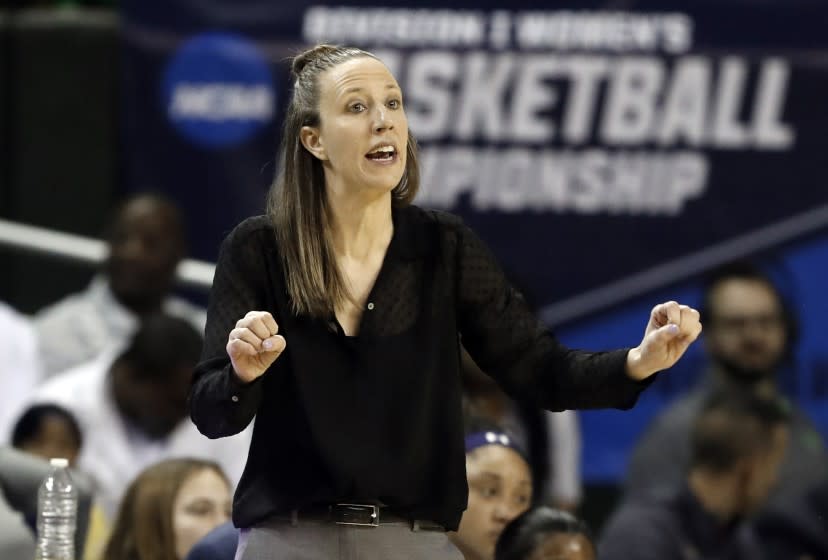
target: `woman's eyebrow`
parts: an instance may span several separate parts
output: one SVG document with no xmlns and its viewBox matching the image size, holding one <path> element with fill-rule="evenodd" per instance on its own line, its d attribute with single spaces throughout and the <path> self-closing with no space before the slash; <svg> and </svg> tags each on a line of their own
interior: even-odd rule
<svg viewBox="0 0 828 560">
<path fill-rule="evenodd" d="M 363 92 L 364 88 L 357 86 L 351 86 L 353 87 L 346 88 L 343 92 L 343 94 L 358 93 Z M 398 85 L 392 83 L 388 83 L 385 89 L 395 89 L 399 90 L 400 89 Z"/>
<path fill-rule="evenodd" d="M 485 476 L 491 478 L 500 479 L 501 475 L 498 473 L 490 471 L 483 471 L 479 473 L 481 476 Z"/>
</svg>

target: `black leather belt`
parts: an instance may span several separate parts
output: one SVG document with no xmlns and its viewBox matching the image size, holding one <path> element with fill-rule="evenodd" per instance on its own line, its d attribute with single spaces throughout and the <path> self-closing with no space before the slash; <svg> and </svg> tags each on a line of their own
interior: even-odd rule
<svg viewBox="0 0 828 560">
<path fill-rule="evenodd" d="M 290 522 L 293 526 L 305 522 L 317 522 L 366 527 L 376 527 L 389 524 L 406 524 L 414 531 L 436 531 L 445 532 L 445 527 L 432 522 L 421 520 L 413 520 L 397 513 L 387 507 L 371 504 L 345 503 L 313 506 L 299 510 L 293 510 L 289 516 L 275 516 L 276 521 Z"/>
</svg>

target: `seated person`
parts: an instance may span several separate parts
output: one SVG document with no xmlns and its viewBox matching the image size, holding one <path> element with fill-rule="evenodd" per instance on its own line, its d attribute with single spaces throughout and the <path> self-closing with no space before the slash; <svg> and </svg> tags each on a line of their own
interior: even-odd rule
<svg viewBox="0 0 828 560">
<path fill-rule="evenodd" d="M 723 391 L 712 396 L 702 409 L 694 425 L 691 438 L 691 460 L 684 487 L 674 495 L 630 497 L 612 517 L 604 531 L 599 546 L 599 559 L 604 560 L 673 560 L 751 560 L 764 558 L 754 530 L 749 520 L 763 505 L 776 481 L 789 436 L 789 413 L 779 406 L 777 400 L 737 391 Z"/>
<path fill-rule="evenodd" d="M 522 404 L 507 396 L 491 377 L 482 372 L 464 349 L 461 353 L 465 414 L 487 419 L 511 437 L 519 448 L 525 451 L 532 472 L 534 492 L 534 505 L 551 505 L 557 508 L 571 511 L 577 508 L 581 498 L 580 461 L 581 457 L 581 440 L 577 414 L 572 410 L 557 412 L 542 410 L 531 404 Z"/>
<path fill-rule="evenodd" d="M 58 404 L 71 412 L 78 420 L 85 438 L 78 462 L 79 468 L 93 477 L 97 485 L 98 497 L 108 519 L 112 519 L 128 482 L 143 469 L 161 460 L 174 457 L 195 457 L 217 461 L 235 484 L 240 477 L 247 455 L 252 427 L 233 437 L 211 440 L 202 435 L 187 418 L 187 398 L 193 369 L 199 358 L 202 343 L 200 334 L 185 320 L 157 313 L 145 319 L 125 350 L 114 357 L 106 356 L 51 379 L 36 391 L 34 402 Z"/>
<path fill-rule="evenodd" d="M 82 437 L 80 428 L 77 421 L 71 413 L 62 407 L 51 404 L 40 404 L 31 406 L 25 410 L 14 426 L 12 432 L 12 446 L 29 454 L 48 460 L 54 458 L 64 458 L 68 460 L 70 467 L 75 467 L 82 444 Z"/>
<path fill-rule="evenodd" d="M 60 406 L 48 404 L 30 406 L 26 409 L 15 425 L 12 432 L 12 446 L 24 452 L 48 460 L 52 458 L 66 458 L 72 468 L 77 467 L 77 461 L 82 445 L 82 437 L 79 425 L 72 414 Z M 85 544 L 85 559 L 96 560 L 108 534 L 108 526 L 105 515 L 100 506 L 94 504 L 90 512 L 89 527 Z"/>
<path fill-rule="evenodd" d="M 533 494 L 532 480 L 529 465 L 510 437 L 489 424 L 478 420 L 472 420 L 466 436 L 466 467 L 469 489 L 468 506 L 464 513 L 457 531 L 449 534 L 449 539 L 463 554 L 466 560 L 493 560 L 495 545 L 500 534 L 508 523 L 531 506 Z"/>
<path fill-rule="evenodd" d="M 233 526 L 232 522 L 226 522 L 213 529 L 204 537 L 195 544 L 187 556 L 185 560 L 234 560 L 236 554 L 239 537 L 239 530 Z"/>
<path fill-rule="evenodd" d="M 495 560 L 596 560 L 595 546 L 585 523 L 567 512 L 547 507 L 538 507 L 524 513 L 511 522 L 504 530 L 498 541 L 495 552 Z"/>
<path fill-rule="evenodd" d="M 86 290 L 69 296 L 39 311 L 34 318 L 45 377 L 49 377 L 95 359 L 103 352 L 114 352 L 123 347 L 136 331 L 142 318 L 154 313 L 164 313 L 188 320 L 199 332 L 203 332 L 207 312 L 171 294 L 176 270 L 186 251 L 184 229 L 179 211 L 169 199 L 155 194 L 141 194 L 129 198 L 117 213 L 108 236 L 108 254 L 101 274 L 95 277 Z"/>
<path fill-rule="evenodd" d="M 38 490 L 43 480 L 52 470 L 48 462 L 13 448 L 0 447 L 0 559 L 26 559 L 34 557 L 35 543 L 34 529 L 31 524 L 36 521 L 38 505 Z M 87 531 L 91 499 L 91 484 L 87 477 L 76 471 L 72 471 L 71 476 L 78 490 L 78 509 L 76 525 L 76 558 L 82 558 Z"/>
<path fill-rule="evenodd" d="M 798 328 L 793 303 L 788 302 L 769 276 L 751 262 L 732 262 L 714 270 L 704 282 L 702 293 L 701 317 L 704 324 L 704 348 L 709 363 L 695 388 L 669 405 L 649 427 L 631 454 L 625 485 L 625 494 L 630 497 L 671 493 L 682 486 L 690 457 L 690 432 L 707 397 L 720 389 L 775 399 L 792 413 L 789 428 L 790 436 L 780 469 L 779 481 L 763 507 L 765 512 L 777 515 L 789 512 L 790 500 L 825 481 L 828 456 L 822 436 L 805 411 L 787 398 L 782 390 L 795 354 Z"/>
<path fill-rule="evenodd" d="M 144 470 L 130 485 L 124 497 L 109 541 L 101 560 L 184 560 L 195 543 L 216 527 L 230 519 L 231 497 L 229 482 L 217 464 L 207 461 L 181 458 L 163 461 Z"/>
</svg>

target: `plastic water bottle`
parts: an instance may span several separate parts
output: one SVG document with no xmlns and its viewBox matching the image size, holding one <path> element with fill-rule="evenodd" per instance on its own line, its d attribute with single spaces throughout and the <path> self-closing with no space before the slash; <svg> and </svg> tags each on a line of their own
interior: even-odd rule
<svg viewBox="0 0 828 560">
<path fill-rule="evenodd" d="M 49 460 L 53 471 L 43 480 L 38 493 L 38 507 L 37 528 L 38 538 L 36 560 L 75 560 L 74 547 L 78 501 L 77 490 L 68 472 L 68 460 L 56 458 Z"/>
</svg>

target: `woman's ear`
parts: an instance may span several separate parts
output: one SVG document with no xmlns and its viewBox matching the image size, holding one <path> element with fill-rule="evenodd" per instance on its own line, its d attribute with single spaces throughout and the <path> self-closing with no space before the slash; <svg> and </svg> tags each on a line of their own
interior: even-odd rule
<svg viewBox="0 0 828 560">
<path fill-rule="evenodd" d="M 324 161 L 328 159 L 327 155 L 320 136 L 318 128 L 306 125 L 301 128 L 300 133 L 300 140 L 304 147 L 314 156 L 318 159 Z"/>
</svg>

